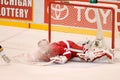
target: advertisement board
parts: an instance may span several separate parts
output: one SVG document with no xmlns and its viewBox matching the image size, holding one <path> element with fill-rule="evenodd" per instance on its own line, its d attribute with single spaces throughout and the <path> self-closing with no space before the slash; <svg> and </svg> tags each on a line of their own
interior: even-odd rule
<svg viewBox="0 0 120 80">
<path fill-rule="evenodd" d="M 32 21 L 33 19 L 33 0 L 0 0 L 0 19 L 4 19 L 17 20 L 21 20 Z"/>
</svg>

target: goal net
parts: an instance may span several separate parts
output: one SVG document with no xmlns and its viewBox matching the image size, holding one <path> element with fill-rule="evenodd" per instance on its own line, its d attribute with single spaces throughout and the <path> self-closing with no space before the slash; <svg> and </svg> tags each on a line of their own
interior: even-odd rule
<svg viewBox="0 0 120 80">
<path fill-rule="evenodd" d="M 101 3 L 93 4 L 86 2 L 69 1 L 69 3 L 65 3 L 55 2 L 50 3 L 48 11 L 49 13 L 49 19 L 48 34 L 48 38 L 50 42 L 58 41 L 63 40 L 71 40 L 77 42 L 83 41 L 83 42 L 87 40 L 94 40 L 97 38 L 101 39 L 104 38 L 104 43 L 105 43 L 107 47 L 112 48 L 120 48 L 119 45 L 119 35 L 117 25 L 117 7 L 116 5 L 108 4 Z"/>
</svg>

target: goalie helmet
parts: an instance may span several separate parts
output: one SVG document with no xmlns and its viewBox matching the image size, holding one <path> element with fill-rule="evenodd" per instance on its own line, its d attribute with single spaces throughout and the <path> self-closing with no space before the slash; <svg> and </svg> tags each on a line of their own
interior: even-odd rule
<svg viewBox="0 0 120 80">
<path fill-rule="evenodd" d="M 49 42 L 45 39 L 43 39 L 39 41 L 38 44 L 39 49 L 44 52 L 48 51 L 49 47 Z"/>
<path fill-rule="evenodd" d="M 38 55 L 40 60 L 47 61 L 49 61 L 49 42 L 45 39 L 43 39 L 38 42 L 38 46 L 39 50 L 38 51 L 39 55 Z"/>
</svg>

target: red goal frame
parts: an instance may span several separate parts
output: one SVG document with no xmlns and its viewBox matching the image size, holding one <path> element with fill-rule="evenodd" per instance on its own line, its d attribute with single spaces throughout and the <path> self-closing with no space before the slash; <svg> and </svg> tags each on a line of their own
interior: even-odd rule
<svg viewBox="0 0 120 80">
<path fill-rule="evenodd" d="M 97 5 L 98 6 L 94 5 L 88 5 L 82 4 L 78 4 L 68 3 L 70 4 L 65 3 L 55 2 L 50 2 L 49 7 L 49 16 L 48 29 L 48 39 L 50 43 L 51 41 L 51 35 L 52 37 L 51 32 L 51 23 L 52 25 L 51 20 L 51 5 L 54 4 L 66 5 L 77 6 L 81 6 L 93 8 L 99 8 L 110 9 L 112 12 L 112 23 L 113 21 L 112 26 L 112 39 L 111 37 L 112 41 L 112 44 L 111 42 L 112 48 L 115 48 L 115 9 L 113 7 L 109 7 Z"/>
</svg>

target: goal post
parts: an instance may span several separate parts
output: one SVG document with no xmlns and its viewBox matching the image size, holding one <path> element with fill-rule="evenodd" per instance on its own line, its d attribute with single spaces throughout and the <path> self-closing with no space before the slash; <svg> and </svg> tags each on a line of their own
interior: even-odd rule
<svg viewBox="0 0 120 80">
<path fill-rule="evenodd" d="M 97 37 L 102 37 L 105 39 L 105 43 L 107 43 L 110 48 L 115 48 L 117 43 L 118 46 L 118 38 L 117 40 L 116 36 L 119 38 L 118 30 L 117 25 L 117 6 L 112 4 L 99 3 L 95 4 L 91 4 L 87 2 L 83 2 L 69 1 L 70 2 L 66 4 L 66 3 L 55 2 L 51 2 L 49 6 L 49 15 L 48 32 L 48 40 L 51 42 L 61 40 L 72 40 L 77 42 L 80 41 L 84 41 L 86 38 L 89 39 L 93 40 Z"/>
</svg>

